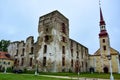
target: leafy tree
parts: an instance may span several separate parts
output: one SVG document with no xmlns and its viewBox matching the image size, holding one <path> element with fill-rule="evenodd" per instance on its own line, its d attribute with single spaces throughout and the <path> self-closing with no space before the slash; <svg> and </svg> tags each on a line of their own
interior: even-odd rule
<svg viewBox="0 0 120 80">
<path fill-rule="evenodd" d="M 0 51 L 5 51 L 6 53 L 7 50 L 8 45 L 9 47 L 10 41 L 11 40 L 1 40 L 0 43 Z"/>
</svg>

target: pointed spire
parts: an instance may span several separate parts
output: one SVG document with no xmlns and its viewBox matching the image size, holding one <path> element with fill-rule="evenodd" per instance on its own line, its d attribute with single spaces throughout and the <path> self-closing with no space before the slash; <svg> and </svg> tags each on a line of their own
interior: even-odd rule
<svg viewBox="0 0 120 80">
<path fill-rule="evenodd" d="M 100 30 L 99 37 L 104 37 L 108 36 L 108 34 L 105 26 L 105 22 L 103 17 L 102 12 L 100 1 L 101 0 L 99 0 L 99 4 L 100 12 L 100 21 L 99 26 L 100 24 Z"/>
<path fill-rule="evenodd" d="M 103 25 L 105 25 L 105 23 L 102 12 L 100 0 L 99 0 L 99 4 L 100 10 L 100 26 Z"/>
<path fill-rule="evenodd" d="M 100 21 L 103 21 L 103 17 L 101 7 L 100 8 Z"/>
<path fill-rule="evenodd" d="M 100 26 L 103 25 L 105 25 L 105 23 L 102 13 L 101 6 L 100 9 Z"/>
</svg>

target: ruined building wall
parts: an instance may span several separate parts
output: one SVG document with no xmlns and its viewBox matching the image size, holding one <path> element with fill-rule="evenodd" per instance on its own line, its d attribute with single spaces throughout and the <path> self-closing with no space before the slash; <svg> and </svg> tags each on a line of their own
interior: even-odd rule
<svg viewBox="0 0 120 80">
<path fill-rule="evenodd" d="M 36 42 L 34 42 L 33 36 L 31 36 L 27 38 L 25 44 L 23 41 L 19 42 L 13 43 L 9 46 L 9 50 L 10 54 L 12 54 L 15 60 L 15 65 L 18 66 L 23 69 L 24 68 L 26 68 L 30 70 L 35 69 L 37 65 L 39 71 L 50 72 L 66 72 L 71 71 L 76 72 L 78 71 L 83 72 L 87 71 L 87 67 L 88 61 L 87 63 L 88 57 L 88 48 L 87 48 L 79 43 L 69 38 L 69 20 L 63 15 L 59 12 L 58 11 L 54 11 L 52 12 L 47 14 L 40 17 L 38 25 L 38 33 L 39 35 Z"/>
<path fill-rule="evenodd" d="M 33 65 L 34 57 L 34 52 L 33 54 L 34 50 L 34 41 L 33 36 L 31 36 L 26 39 L 25 50 L 25 55 L 26 57 L 25 62 L 27 67 L 31 69 L 33 69 L 31 68 L 35 66 L 33 66 L 34 64 Z"/>
<path fill-rule="evenodd" d="M 77 71 L 83 72 L 87 72 L 88 70 L 88 55 L 89 57 L 88 52 L 88 48 L 87 48 L 79 43 L 71 39 L 70 40 L 70 45 L 71 59 L 71 67 L 74 72 L 79 72 Z"/>
</svg>

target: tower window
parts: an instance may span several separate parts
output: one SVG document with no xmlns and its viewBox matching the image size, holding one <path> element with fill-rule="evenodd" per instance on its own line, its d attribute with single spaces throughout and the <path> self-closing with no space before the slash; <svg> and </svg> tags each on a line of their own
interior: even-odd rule
<svg viewBox="0 0 120 80">
<path fill-rule="evenodd" d="M 30 58 L 30 66 L 32 66 L 32 58 Z"/>
<path fill-rule="evenodd" d="M 65 33 L 66 33 L 65 26 L 64 22 L 63 24 L 62 22 L 62 32 Z"/>
<path fill-rule="evenodd" d="M 73 59 L 71 59 L 71 67 L 73 67 Z"/>
<path fill-rule="evenodd" d="M 73 49 L 71 49 L 71 55 L 73 58 Z"/>
<path fill-rule="evenodd" d="M 46 57 L 43 57 L 43 66 L 46 66 Z"/>
<path fill-rule="evenodd" d="M 105 43 L 105 39 L 103 39 L 103 43 Z"/>
<path fill-rule="evenodd" d="M 31 47 L 31 52 L 33 55 L 33 47 Z"/>
<path fill-rule="evenodd" d="M 48 32 L 48 28 L 46 28 L 46 32 Z"/>
<path fill-rule="evenodd" d="M 65 38 L 66 37 L 62 36 L 62 41 L 65 42 Z"/>
<path fill-rule="evenodd" d="M 47 51 L 47 45 L 44 45 L 44 53 L 48 52 Z"/>
<path fill-rule="evenodd" d="M 49 41 L 49 36 L 47 34 L 45 37 L 45 42 Z"/>
<path fill-rule="evenodd" d="M 103 49 L 106 50 L 106 46 L 103 46 Z"/>
<path fill-rule="evenodd" d="M 62 66 L 65 66 L 65 57 L 62 57 Z"/>
<path fill-rule="evenodd" d="M 65 46 L 62 46 L 62 54 L 65 54 Z"/>
</svg>

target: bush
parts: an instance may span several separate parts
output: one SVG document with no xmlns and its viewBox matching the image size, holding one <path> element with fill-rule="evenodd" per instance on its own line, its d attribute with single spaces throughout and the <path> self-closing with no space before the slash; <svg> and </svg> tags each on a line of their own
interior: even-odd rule
<svg viewBox="0 0 120 80">
<path fill-rule="evenodd" d="M 7 67 L 7 72 L 12 72 L 13 70 L 10 66 L 8 69 Z"/>
<path fill-rule="evenodd" d="M 36 72 L 33 70 L 29 70 L 25 69 L 24 72 L 24 73 L 29 74 L 34 74 Z"/>
</svg>

